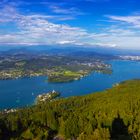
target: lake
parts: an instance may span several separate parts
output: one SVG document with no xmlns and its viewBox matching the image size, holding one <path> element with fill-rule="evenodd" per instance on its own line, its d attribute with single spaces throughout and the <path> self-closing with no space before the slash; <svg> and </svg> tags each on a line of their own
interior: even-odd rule
<svg viewBox="0 0 140 140">
<path fill-rule="evenodd" d="M 88 76 L 87 76 L 80 80 L 67 83 L 50 83 L 46 82 L 47 77 L 43 76 L 28 78 L 24 78 L 12 80 L 0 80 L 0 109 L 11 108 L 22 107 L 27 106 L 33 104 L 35 99 L 38 94 L 49 92 L 53 90 L 53 89 L 60 92 L 62 97 L 77 96 L 83 95 L 95 92 L 104 90 L 108 88 L 111 88 L 114 84 L 125 80 L 132 79 L 136 79 L 140 78 L 140 62 L 132 61 L 127 61 L 113 60 L 115 61 L 111 61 L 108 63 L 112 64 L 113 73 L 110 75 L 99 73 L 92 73 Z"/>
</svg>

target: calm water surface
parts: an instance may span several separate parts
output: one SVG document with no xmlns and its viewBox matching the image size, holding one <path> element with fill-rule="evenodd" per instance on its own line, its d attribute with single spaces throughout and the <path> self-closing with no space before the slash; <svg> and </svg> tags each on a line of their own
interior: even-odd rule
<svg viewBox="0 0 140 140">
<path fill-rule="evenodd" d="M 42 76 L 38 77 L 29 78 L 25 78 L 13 80 L 0 80 L 0 109 L 6 108 L 21 107 L 33 104 L 35 99 L 37 95 L 42 93 L 52 91 L 53 89 L 57 91 L 60 91 L 62 96 L 65 97 L 81 95 L 104 90 L 111 87 L 114 84 L 125 80 L 132 79 L 140 78 L 140 62 L 130 61 L 110 61 L 111 65 L 112 63 L 113 73 L 109 75 L 98 73 L 93 73 L 86 77 L 80 80 L 68 83 L 50 83 L 46 82 L 47 77 Z"/>
</svg>

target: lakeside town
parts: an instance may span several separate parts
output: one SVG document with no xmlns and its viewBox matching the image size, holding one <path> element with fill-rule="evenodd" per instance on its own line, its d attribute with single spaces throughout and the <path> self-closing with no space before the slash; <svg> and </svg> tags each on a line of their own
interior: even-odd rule
<svg viewBox="0 0 140 140">
<path fill-rule="evenodd" d="M 74 80 L 78 80 L 82 78 L 92 72 L 96 71 L 106 73 L 111 73 L 111 65 L 102 61 L 100 58 L 95 58 L 94 56 L 89 59 L 85 57 L 76 57 L 78 56 L 73 57 L 60 55 L 56 55 L 54 56 L 46 54 L 47 55 L 37 55 L 30 58 L 26 54 L 24 55 L 19 55 L 15 54 L 13 55 L 7 55 L 0 57 L 0 79 L 3 80 L 12 79 L 16 79 L 26 77 L 46 76 L 48 77 L 48 82 L 69 82 Z"/>
<path fill-rule="evenodd" d="M 47 102 L 45 103 L 52 101 L 57 98 L 60 97 L 61 94 L 59 94 L 61 93 L 54 90 L 50 91 L 52 92 L 44 93 L 42 93 L 38 95 L 35 99 L 34 104 L 37 105 L 43 103 L 44 103 Z M 14 113 L 18 111 L 20 109 L 16 108 L 11 108 L 9 109 L 4 109 L 0 111 L 0 114 L 5 114 Z"/>
<path fill-rule="evenodd" d="M 77 54 L 73 56 L 61 54 L 51 55 L 47 53 L 43 54 L 37 54 L 31 55 L 25 52 L 20 52 L 22 53 L 13 53 L 2 55 L 1 54 L 0 61 L 0 80 L 15 79 L 27 77 L 31 77 L 44 76 L 48 77 L 47 80 L 52 83 L 67 82 L 78 80 L 88 75 L 92 72 L 99 72 L 109 74 L 113 73 L 112 72 L 111 65 L 105 60 L 109 60 L 118 59 L 125 60 L 140 61 L 140 56 L 133 56 L 129 55 L 119 56 L 118 57 L 114 56 L 105 56 L 105 57 L 98 55 L 90 55 L 90 59 L 86 55 L 84 56 L 80 55 L 78 56 Z"/>
<path fill-rule="evenodd" d="M 39 94 L 36 98 L 35 102 L 37 103 L 35 104 L 38 104 L 51 101 L 55 99 L 60 96 L 60 93 L 54 90 L 52 91 L 47 93 Z"/>
<path fill-rule="evenodd" d="M 126 60 L 127 60 L 140 61 L 140 56 L 134 56 L 129 55 L 125 56 L 120 56 L 121 59 Z"/>
</svg>

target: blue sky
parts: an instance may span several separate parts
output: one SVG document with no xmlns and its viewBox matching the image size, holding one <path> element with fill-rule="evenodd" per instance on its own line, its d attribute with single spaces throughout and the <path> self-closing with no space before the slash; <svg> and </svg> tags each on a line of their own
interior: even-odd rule
<svg viewBox="0 0 140 140">
<path fill-rule="evenodd" d="M 140 0 L 0 0 L 0 44 L 3 45 L 41 45 L 55 45 L 59 44 L 63 45 L 72 44 L 70 45 L 90 46 L 90 47 L 94 46 L 115 47 L 119 48 L 140 49 Z"/>
</svg>

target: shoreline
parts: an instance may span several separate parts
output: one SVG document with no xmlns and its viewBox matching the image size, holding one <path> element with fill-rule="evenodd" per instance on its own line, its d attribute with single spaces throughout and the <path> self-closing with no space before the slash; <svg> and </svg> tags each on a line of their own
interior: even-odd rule
<svg viewBox="0 0 140 140">
<path fill-rule="evenodd" d="M 5 114 L 14 113 L 20 110 L 36 106 L 40 104 L 40 103 L 37 103 L 36 102 L 37 97 L 41 95 L 42 96 L 46 95 L 42 93 L 43 94 L 40 94 L 37 96 L 36 97 L 33 102 L 33 103 L 20 107 L 6 108 L 0 109 L 0 114 Z M 92 94 L 94 94 L 106 91 L 107 90 L 109 90 L 113 88 L 116 88 L 120 85 L 127 82 L 131 81 L 140 80 L 140 78 L 137 78 L 133 79 L 120 81 L 118 84 L 118 82 L 113 84 L 110 88 L 107 88 L 101 91 L 97 91 L 85 94 L 86 95 L 78 95 L 66 97 L 63 97 L 63 99 L 68 99 L 74 97 L 80 97 Z M 56 92 L 59 94 L 57 96 L 49 100 L 44 101 L 47 102 L 49 102 L 54 101 L 54 100 L 58 98 L 59 99 L 57 100 L 62 99 L 57 97 L 61 97 L 61 96 L 60 92 Z M 42 105 L 44 102 L 41 103 Z M 48 94 L 50 93 L 45 93 Z"/>
</svg>

